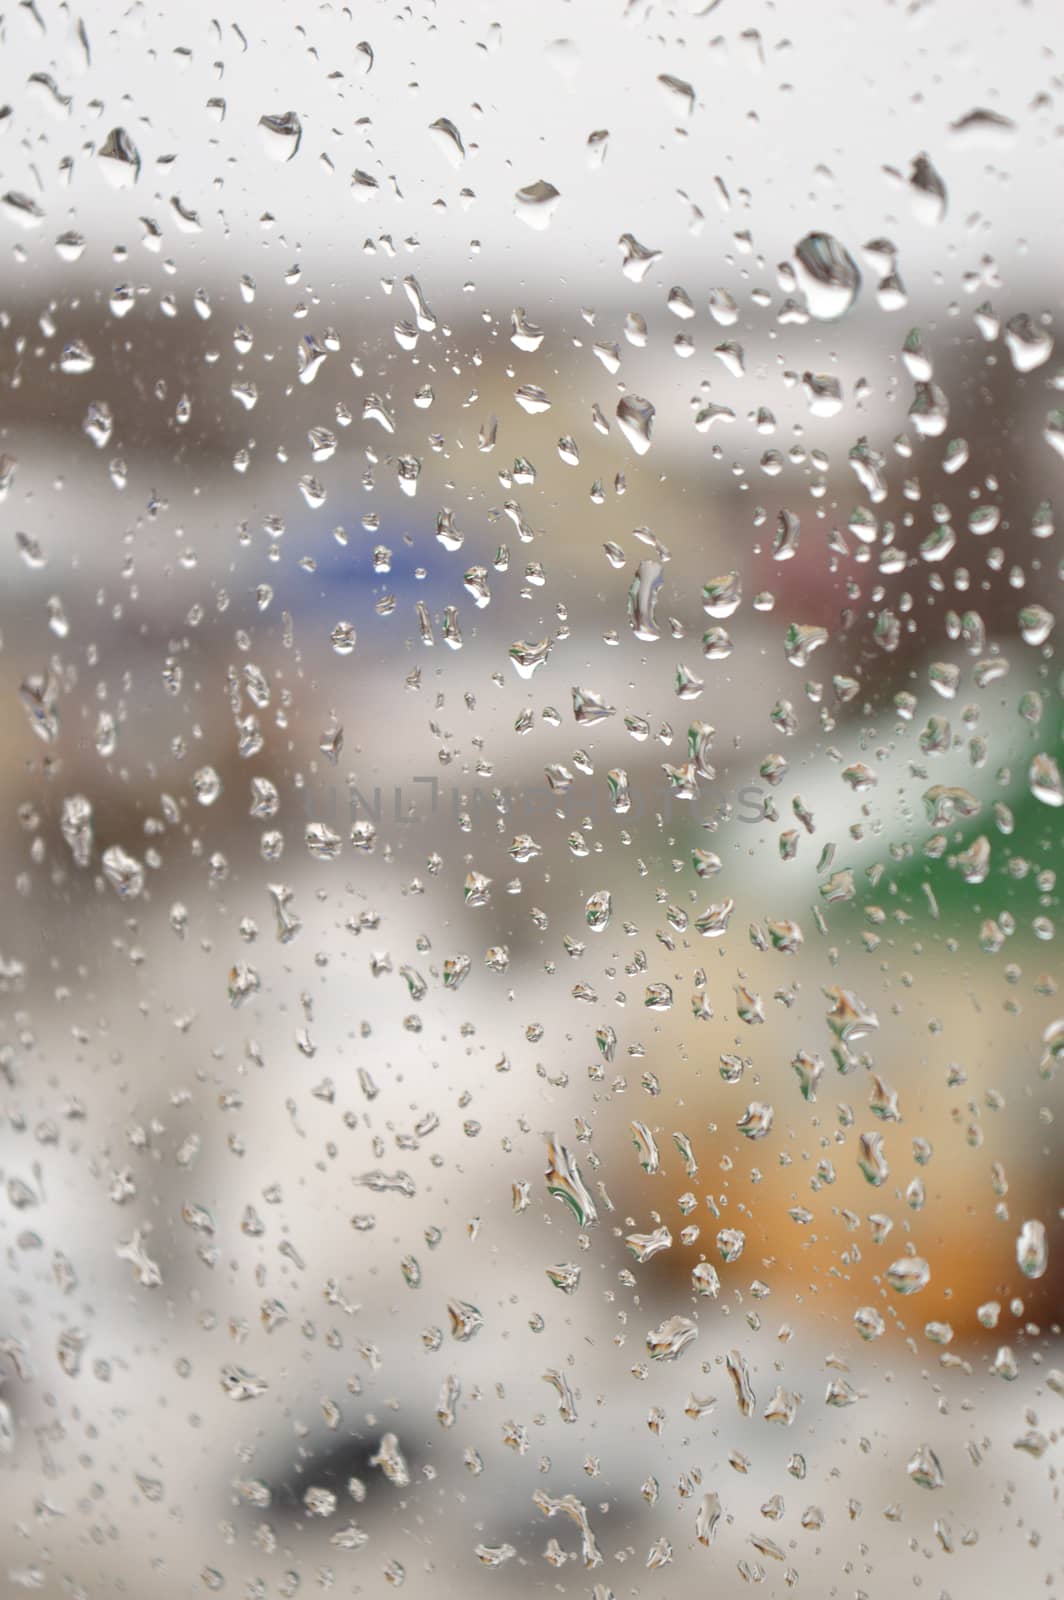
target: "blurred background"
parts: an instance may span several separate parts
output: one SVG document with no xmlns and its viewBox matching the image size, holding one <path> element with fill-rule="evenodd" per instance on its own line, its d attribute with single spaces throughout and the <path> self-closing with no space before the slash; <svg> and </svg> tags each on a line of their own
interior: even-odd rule
<svg viewBox="0 0 1064 1600">
<path fill-rule="evenodd" d="M 1064 419 L 1059 396 L 1061 19 L 1049 4 L 838 4 L 575 4 L 83 9 L 25 0 L 0 18 L 2 830 L 7 912 L 0 938 L 3 1236 L 0 1392 L 3 1593 L 64 1597 L 337 1594 L 653 1596 L 745 1591 L 990 1596 L 1061 1581 L 1059 1447 L 1063 1400 L 1060 1064 L 1061 674 L 1054 655 Z"/>
</svg>

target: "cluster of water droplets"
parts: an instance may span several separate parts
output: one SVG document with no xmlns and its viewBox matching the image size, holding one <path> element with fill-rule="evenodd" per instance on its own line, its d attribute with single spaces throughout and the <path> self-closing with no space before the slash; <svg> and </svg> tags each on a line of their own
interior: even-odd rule
<svg viewBox="0 0 1064 1600">
<path fill-rule="evenodd" d="M 860 162 L 888 198 L 839 204 L 828 167 L 802 205 L 764 204 L 731 156 L 714 178 L 708 90 L 663 68 L 646 7 L 603 30 L 638 29 L 649 67 L 615 127 L 547 130 L 535 155 L 488 99 L 420 101 L 410 155 L 382 153 L 401 51 L 350 37 L 331 65 L 296 25 L 314 90 L 250 106 L 240 62 L 264 48 L 235 22 L 199 21 L 170 65 L 212 77 L 204 161 L 181 167 L 140 95 L 94 94 L 93 27 L 44 43 L 15 110 L 21 175 L 0 201 L 18 288 L 2 318 L 12 404 L 0 464 L 10 554 L 2 655 L 11 668 L 10 923 L 0 955 L 12 1308 L 1 1333 L 0 1436 L 42 1528 L 78 1509 L 90 1545 L 166 1538 L 165 1589 L 462 1593 L 476 1577 L 604 1599 L 742 1580 L 860 1594 L 960 1568 L 955 1592 L 987 1594 L 976 1549 L 988 1528 L 1048 1571 L 1061 1372 L 1059 895 L 1063 679 L 1055 658 L 1063 415 L 1050 278 L 1006 270 L 955 233 L 957 202 L 1004 205 L 973 150 L 1011 151 L 1025 130 L 996 110 L 937 111 L 937 147 Z M 686 230 L 667 224 L 645 179 L 644 118 L 704 173 L 700 198 L 681 190 Z M 792 44 L 710 8 L 689 20 L 708 62 L 727 49 L 757 73 Z M 74 1549 L 17 1579 L 93 1593 Z M 571 86 L 586 64 L 561 36 L 533 64 Z M 256 245 L 226 211 L 253 213 L 224 164 L 251 175 Z M 477 63 L 503 49 L 499 25 L 475 19 Z M 455 216 L 486 219 L 454 268 Z M 172 1532 L 194 1517 L 205 1551 Z M 431 29 L 414 51 L 429 76 Z"/>
</svg>

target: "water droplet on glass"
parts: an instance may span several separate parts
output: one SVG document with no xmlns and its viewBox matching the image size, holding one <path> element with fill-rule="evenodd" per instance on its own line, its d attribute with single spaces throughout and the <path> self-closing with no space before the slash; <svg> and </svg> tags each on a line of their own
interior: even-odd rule
<svg viewBox="0 0 1064 1600">
<path fill-rule="evenodd" d="M 272 160 L 283 163 L 291 161 L 299 151 L 302 135 L 302 126 L 298 116 L 293 110 L 278 114 L 264 114 L 258 119 L 263 146 L 267 154 Z"/>
<path fill-rule="evenodd" d="M 804 291 L 810 313 L 819 320 L 836 320 L 844 316 L 854 304 L 861 286 L 861 273 L 847 250 L 832 235 L 821 232 L 813 232 L 806 235 L 795 248 L 795 257 L 800 285 Z"/>
<path fill-rule="evenodd" d="M 515 195 L 516 214 L 526 225 L 540 232 L 549 226 L 554 212 L 561 197 L 559 192 L 550 182 L 540 179 L 518 190 Z"/>
<path fill-rule="evenodd" d="M 627 393 L 618 403 L 616 410 L 617 419 L 622 432 L 637 455 L 643 455 L 650 449 L 656 408 L 648 399 Z"/>
</svg>

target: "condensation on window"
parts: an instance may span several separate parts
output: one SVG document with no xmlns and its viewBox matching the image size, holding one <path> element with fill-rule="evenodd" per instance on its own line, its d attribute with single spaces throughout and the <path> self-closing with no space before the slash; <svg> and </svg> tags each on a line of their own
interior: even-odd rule
<svg viewBox="0 0 1064 1600">
<path fill-rule="evenodd" d="M 0 649 L 4 908 L 0 940 L 0 1471 L 0 1589 L 63 1598 L 526 1595 L 628 1600 L 746 1593 L 984 1600 L 1061 1585 L 1063 1011 L 1058 945 L 1064 678 L 1056 658 L 1064 372 L 1055 343 L 1061 292 L 1061 16 L 1051 4 L 615 0 L 210 7 L 23 1 L 0 18 Z"/>
</svg>

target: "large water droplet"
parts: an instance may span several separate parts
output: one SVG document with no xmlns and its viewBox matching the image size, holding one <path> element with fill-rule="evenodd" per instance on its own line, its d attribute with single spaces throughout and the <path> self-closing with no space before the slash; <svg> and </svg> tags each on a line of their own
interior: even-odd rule
<svg viewBox="0 0 1064 1600">
<path fill-rule="evenodd" d="M 811 232 L 800 241 L 795 250 L 799 280 L 805 294 L 810 313 L 819 320 L 836 320 L 844 316 L 854 304 L 861 286 L 861 274 L 852 257 L 835 237 L 823 232 Z"/>
<path fill-rule="evenodd" d="M 515 195 L 516 215 L 531 228 L 540 231 L 547 229 L 560 199 L 560 192 L 550 182 L 540 179 L 518 190 Z"/>
<path fill-rule="evenodd" d="M 272 160 L 283 163 L 292 160 L 299 150 L 302 134 L 302 126 L 298 116 L 293 110 L 278 114 L 264 114 L 258 119 L 263 146 L 267 154 Z"/>
</svg>

